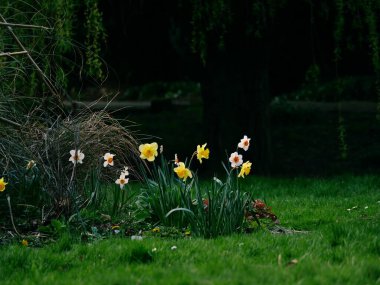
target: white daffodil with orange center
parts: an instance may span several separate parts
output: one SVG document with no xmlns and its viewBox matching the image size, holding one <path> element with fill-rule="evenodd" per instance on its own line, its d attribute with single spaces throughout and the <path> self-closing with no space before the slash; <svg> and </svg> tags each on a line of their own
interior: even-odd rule
<svg viewBox="0 0 380 285">
<path fill-rule="evenodd" d="M 1 177 L 0 182 L 0 192 L 1 192 L 5 191 L 6 187 L 7 184 L 9 184 L 5 182 L 3 177 L 2 179 Z"/>
<path fill-rule="evenodd" d="M 182 178 L 185 182 L 188 177 L 192 178 L 192 174 L 190 170 L 187 168 L 186 168 L 184 163 L 183 162 L 179 162 L 178 165 L 178 167 L 174 168 L 174 171 L 181 180 Z"/>
<path fill-rule="evenodd" d="M 242 138 L 239 144 L 238 143 L 238 147 L 244 149 L 246 151 L 247 151 L 250 145 L 250 141 L 251 139 L 246 136 L 245 134 L 243 140 Z"/>
<path fill-rule="evenodd" d="M 154 142 L 153 143 L 147 144 L 142 144 L 139 146 L 140 156 L 141 159 L 146 159 L 151 162 L 153 162 L 157 156 L 158 154 L 158 144 Z"/>
<path fill-rule="evenodd" d="M 250 173 L 251 169 L 252 163 L 248 161 L 246 161 L 242 166 L 239 174 L 238 177 L 243 177 L 244 179 L 246 174 L 247 175 Z"/>
<path fill-rule="evenodd" d="M 175 154 L 174 163 L 174 164 L 178 166 L 179 162 L 180 162 L 177 154 Z"/>
<path fill-rule="evenodd" d="M 105 162 L 104 160 L 103 166 L 106 167 L 109 165 L 112 166 L 114 166 L 114 159 L 113 159 L 115 155 L 110 153 L 106 153 L 103 158 L 104 158 Z"/>
<path fill-rule="evenodd" d="M 120 179 L 118 179 L 114 182 L 119 185 L 121 189 L 123 189 L 125 185 L 129 182 L 129 178 L 126 178 L 124 173 L 122 173 L 119 178 Z"/>
<path fill-rule="evenodd" d="M 243 163 L 242 156 L 243 155 L 240 155 L 236 152 L 235 152 L 231 154 L 229 160 L 231 164 L 231 167 L 234 168 L 238 167 L 239 166 Z"/>
<path fill-rule="evenodd" d="M 210 150 L 208 149 L 206 149 L 207 143 L 203 144 L 202 146 L 198 145 L 197 147 L 197 151 L 196 152 L 197 158 L 200 162 L 201 163 L 202 163 L 202 159 L 208 159 L 209 157 Z"/>
<path fill-rule="evenodd" d="M 125 174 L 123 175 L 128 176 L 129 174 L 128 168 L 129 169 L 126 165 L 123 170 L 122 169 L 121 174 Z"/>
<path fill-rule="evenodd" d="M 69 160 L 70 161 L 74 164 L 80 163 L 81 165 L 83 162 L 83 160 L 85 156 L 84 153 L 83 153 L 79 150 L 71 150 L 70 153 L 71 156 Z"/>
</svg>

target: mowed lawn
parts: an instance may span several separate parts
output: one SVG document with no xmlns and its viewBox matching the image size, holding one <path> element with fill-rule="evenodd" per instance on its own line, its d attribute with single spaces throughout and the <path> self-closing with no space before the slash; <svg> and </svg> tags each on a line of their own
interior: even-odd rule
<svg viewBox="0 0 380 285">
<path fill-rule="evenodd" d="M 258 232 L 208 240 L 197 238 L 173 239 L 149 238 L 139 241 L 122 238 L 113 238 L 87 243 L 81 243 L 74 238 L 64 238 L 43 248 L 22 247 L 18 244 L 0 247 L 0 284 L 7 284 L 380 284 L 380 176 L 365 176 L 359 177 L 341 176 L 336 178 L 320 179 L 315 178 L 275 179 L 252 177 L 244 181 L 245 189 L 255 193 L 255 197 L 263 199 L 273 207 L 273 211 L 279 216 L 282 226 L 302 232 L 291 234 L 275 234 L 262 230 Z M 171 250 L 172 246 L 177 246 L 176 250 Z"/>
</svg>

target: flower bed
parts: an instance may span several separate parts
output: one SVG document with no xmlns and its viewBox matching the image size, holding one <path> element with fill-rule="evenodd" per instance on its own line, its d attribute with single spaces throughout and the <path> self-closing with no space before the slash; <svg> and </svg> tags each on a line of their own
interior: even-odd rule
<svg viewBox="0 0 380 285">
<path fill-rule="evenodd" d="M 45 150 L 28 151 L 31 155 L 24 168 L 10 168 L 0 180 L 0 194 L 8 198 L 1 201 L 8 209 L 10 214 L 10 222 L 3 217 L 3 227 L 22 241 L 23 245 L 36 244 L 41 237 L 53 237 L 68 231 L 79 232 L 85 240 L 118 234 L 129 236 L 135 239 L 144 236 L 197 236 L 209 238 L 236 233 L 248 233 L 263 225 L 268 226 L 278 223 L 277 217 L 263 201 L 254 199 L 250 193 L 244 192 L 238 181 L 250 174 L 252 166 L 250 161 L 244 161 L 241 151 L 246 152 L 250 149 L 251 139 L 246 136 L 238 143 L 235 151 L 230 155 L 228 165 L 223 164 L 226 174 L 224 178 L 214 177 L 211 182 L 200 182 L 197 173 L 192 170 L 192 164 L 197 163 L 201 164 L 209 158 L 211 152 L 206 143 L 197 147 L 188 160 L 181 160 L 177 154 L 169 161 L 165 158 L 163 147 L 154 142 L 137 145 L 133 137 L 123 136 L 129 140 L 127 153 L 122 151 L 122 140 L 115 146 L 108 138 L 100 145 L 96 144 L 104 133 L 110 133 L 110 127 L 122 134 L 124 129 L 115 123 L 110 125 L 103 121 L 102 128 L 86 135 L 67 120 L 64 129 L 58 125 L 45 134 Z M 78 121 L 89 127 L 89 121 L 95 119 L 91 117 Z M 27 191 L 30 199 L 24 203 L 23 196 Z M 138 180 L 137 187 L 130 183 Z M 72 133 L 66 130 L 73 126 Z M 79 139 L 87 136 L 88 140 Z M 65 151 L 71 145 L 72 149 Z"/>
</svg>

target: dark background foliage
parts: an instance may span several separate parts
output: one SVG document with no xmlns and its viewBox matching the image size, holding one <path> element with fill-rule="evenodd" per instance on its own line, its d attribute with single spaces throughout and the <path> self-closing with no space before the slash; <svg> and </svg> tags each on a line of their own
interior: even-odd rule
<svg viewBox="0 0 380 285">
<path fill-rule="evenodd" d="M 88 0 L 79 3 L 73 0 L 45 1 L 7 1 L 2 7 L 2 14 L 10 21 L 26 22 L 55 27 L 55 32 L 46 37 L 35 31 L 32 37 L 24 31 L 17 31 L 32 50 L 44 70 L 60 87 L 65 98 L 91 100 L 105 94 L 110 98 L 119 91 L 115 101 L 125 102 L 121 106 L 130 107 L 130 101 L 152 101 L 151 108 L 140 110 L 129 108 L 113 113 L 119 118 L 127 118 L 141 124 L 139 131 L 163 138 L 159 142 L 165 145 L 168 156 L 177 153 L 184 157 L 189 155 L 197 144 L 207 142 L 212 154 L 208 166 L 210 171 L 217 171 L 226 153 L 234 150 L 239 139 L 245 134 L 253 138 L 252 150 L 244 157 L 253 161 L 256 172 L 264 174 L 324 174 L 377 171 L 380 167 L 379 134 L 379 117 L 380 71 L 378 37 L 380 0 L 293 1 L 251 0 L 236 1 L 228 0 L 132 1 Z M 45 94 L 50 91 L 36 80 L 37 74 L 25 72 L 31 76 L 31 85 L 19 84 L 24 93 Z M 16 50 L 9 42 L 9 37 L 3 37 L 5 44 L 1 45 L 5 52 Z M 42 56 L 44 49 L 55 55 L 54 62 Z M 20 19 L 10 7 L 26 12 Z M 186 104 L 173 104 L 173 98 Z"/>
<path fill-rule="evenodd" d="M 378 91 L 375 86 L 378 75 L 376 54 L 378 19 L 368 10 L 379 11 L 378 1 L 292 1 L 195 1 L 100 1 L 104 22 L 108 37 L 104 56 L 116 75 L 110 78 L 110 85 L 117 86 L 122 90 L 132 86 L 141 86 L 157 81 L 169 82 L 182 81 L 200 82 L 200 90 L 202 106 L 200 111 L 195 107 L 189 110 L 175 109 L 155 115 L 129 115 L 137 120 L 153 120 L 161 123 L 144 127 L 150 132 L 165 138 L 163 143 L 169 145 L 170 152 L 185 151 L 177 142 L 190 146 L 205 141 L 209 142 L 216 166 L 225 153 L 234 149 L 237 139 L 245 133 L 253 137 L 253 153 L 247 155 L 254 163 L 259 173 L 294 174 L 330 174 L 344 172 L 365 172 L 378 169 L 379 154 L 377 141 L 379 136 L 379 129 L 375 111 Z M 339 102 L 334 106 L 309 104 L 300 109 L 292 104 L 293 100 L 312 102 Z M 342 108 L 340 102 L 355 101 L 349 108 Z M 370 101 L 373 105 L 367 109 L 357 101 Z M 166 118 L 156 121 L 157 115 Z M 164 93 L 157 87 L 155 93 Z"/>
</svg>

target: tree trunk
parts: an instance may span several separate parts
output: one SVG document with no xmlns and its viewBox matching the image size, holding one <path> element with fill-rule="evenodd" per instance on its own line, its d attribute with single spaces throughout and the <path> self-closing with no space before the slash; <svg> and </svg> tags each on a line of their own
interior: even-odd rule
<svg viewBox="0 0 380 285">
<path fill-rule="evenodd" d="M 243 155 L 244 162 L 249 159 L 253 164 L 253 168 L 256 173 L 269 174 L 272 160 L 271 149 L 270 122 L 269 106 L 270 100 L 267 51 L 264 45 L 257 45 L 253 48 L 239 49 L 229 53 L 225 51 L 213 52 L 207 60 L 204 70 L 202 85 L 202 96 L 204 104 L 203 115 L 205 136 L 212 152 L 212 156 L 215 163 L 219 163 L 220 160 L 226 161 L 226 156 L 235 151 L 241 138 L 245 135 L 252 138 L 249 152 L 239 149 L 239 153 Z"/>
</svg>

